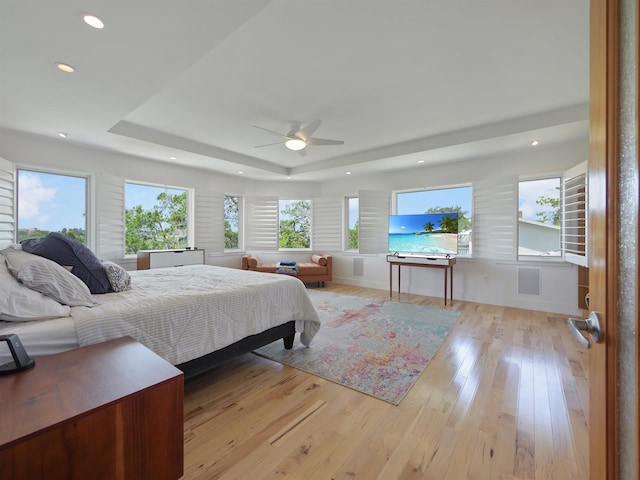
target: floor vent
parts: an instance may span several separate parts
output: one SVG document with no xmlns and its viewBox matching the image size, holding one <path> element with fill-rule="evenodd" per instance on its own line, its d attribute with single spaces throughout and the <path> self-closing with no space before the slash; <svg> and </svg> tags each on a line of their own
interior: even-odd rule
<svg viewBox="0 0 640 480">
<path fill-rule="evenodd" d="M 532 268 L 518 268 L 518 294 L 536 295 L 540 295 L 540 270 Z"/>
</svg>

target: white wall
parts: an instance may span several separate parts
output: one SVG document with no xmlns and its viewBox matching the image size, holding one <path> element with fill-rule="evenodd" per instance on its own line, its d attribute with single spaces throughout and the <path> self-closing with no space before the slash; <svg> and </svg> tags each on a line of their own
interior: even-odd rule
<svg viewBox="0 0 640 480">
<path fill-rule="evenodd" d="M 322 182 L 259 182 L 236 176 L 185 167 L 109 152 L 80 147 L 60 141 L 0 129 L 0 156 L 22 167 L 35 167 L 66 170 L 70 172 L 95 175 L 98 182 L 102 174 L 119 176 L 126 180 L 146 182 L 189 188 L 213 190 L 231 194 L 272 194 L 282 196 L 311 198 L 319 196 L 354 195 L 361 189 L 402 190 L 457 185 L 510 174 L 533 175 L 537 174 L 560 173 L 589 157 L 587 140 L 576 144 L 534 149 L 493 158 L 474 159 L 449 165 L 427 165 L 409 170 Z M 564 263 L 523 265 L 540 269 L 540 295 L 526 295 L 517 293 L 517 271 L 523 264 L 460 258 L 454 269 L 454 298 L 470 301 L 577 315 L 577 268 Z M 389 286 L 389 269 L 385 255 L 362 255 L 340 252 L 328 252 L 334 255 L 334 281 L 338 282 L 387 290 Z M 403 267 L 402 291 L 441 297 L 443 288 L 442 271 L 437 269 Z M 231 255 L 208 255 L 207 263 L 237 268 L 240 264 L 239 254 Z M 302 261 L 308 258 L 308 254 L 299 253 L 263 254 L 265 261 L 278 259 L 284 256 Z M 364 276 L 354 275 L 354 258 L 362 258 Z M 135 268 L 135 260 L 122 260 L 122 264 L 127 268 Z M 394 290 L 397 284 L 394 277 Z"/>
<path fill-rule="evenodd" d="M 577 307 L 577 267 L 566 263 L 524 262 L 509 262 L 472 258 L 458 258 L 454 271 L 454 299 L 576 315 L 582 314 Z M 458 162 L 452 165 L 427 165 L 394 173 L 374 174 L 367 176 L 322 183 L 323 196 L 354 195 L 361 189 L 385 189 L 394 191 L 438 187 L 469 183 L 512 174 L 530 176 L 561 173 L 588 158 L 588 140 L 580 142 L 539 148 L 540 146 L 522 151 L 489 158 L 481 158 Z M 350 253 L 331 252 L 334 256 L 334 281 L 343 283 L 389 290 L 389 266 L 384 255 L 358 255 Z M 443 297 L 443 272 L 439 269 L 402 267 L 401 291 L 418 294 Z M 540 269 L 540 295 L 518 294 L 518 271 L 520 267 Z M 354 275 L 354 258 L 360 258 L 363 263 L 363 276 Z M 396 268 L 394 268 L 393 287 L 397 292 Z"/>
</svg>

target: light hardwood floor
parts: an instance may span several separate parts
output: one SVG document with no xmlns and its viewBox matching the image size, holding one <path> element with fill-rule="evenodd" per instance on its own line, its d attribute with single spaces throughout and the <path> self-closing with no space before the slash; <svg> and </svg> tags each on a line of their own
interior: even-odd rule
<svg viewBox="0 0 640 480">
<path fill-rule="evenodd" d="M 458 301 L 445 308 L 461 311 L 459 319 L 412 389 L 398 407 L 323 379 L 248 353 L 202 376 L 185 383 L 185 479 L 380 479 L 588 479 L 588 354 L 571 336 L 562 315 Z M 388 291 L 333 284 L 324 290 L 387 299 Z M 442 299 L 402 293 L 400 301 L 442 308 Z"/>
</svg>

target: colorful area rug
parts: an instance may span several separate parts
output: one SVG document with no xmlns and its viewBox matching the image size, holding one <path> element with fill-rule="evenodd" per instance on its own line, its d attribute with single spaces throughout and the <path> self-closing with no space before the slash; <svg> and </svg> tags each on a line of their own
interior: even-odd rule
<svg viewBox="0 0 640 480">
<path fill-rule="evenodd" d="M 459 316 L 459 312 L 423 306 L 313 290 L 307 290 L 321 317 L 322 326 L 309 348 L 296 341 L 292 350 L 284 350 L 281 340 L 254 351 L 259 355 L 319 376 L 397 405 L 404 398 L 436 351 Z"/>
</svg>

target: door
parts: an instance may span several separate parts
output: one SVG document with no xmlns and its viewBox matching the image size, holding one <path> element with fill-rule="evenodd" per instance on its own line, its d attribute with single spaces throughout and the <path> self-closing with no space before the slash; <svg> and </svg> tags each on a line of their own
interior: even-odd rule
<svg viewBox="0 0 640 480">
<path fill-rule="evenodd" d="M 591 0 L 590 19 L 590 145 L 589 168 L 589 260 L 590 310 L 600 313 L 604 338 L 600 343 L 593 343 L 589 353 L 589 375 L 590 391 L 589 414 L 590 449 L 589 456 L 590 478 L 594 480 L 617 480 L 617 403 L 616 374 L 617 352 L 616 309 L 617 287 L 617 201 L 618 87 L 618 5 L 616 0 Z"/>
</svg>

